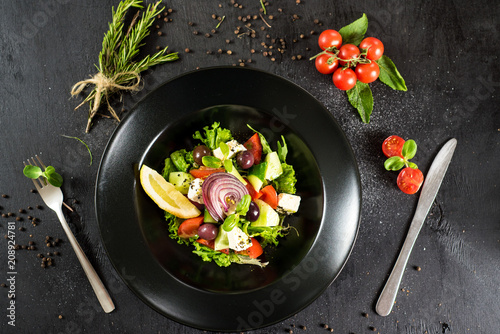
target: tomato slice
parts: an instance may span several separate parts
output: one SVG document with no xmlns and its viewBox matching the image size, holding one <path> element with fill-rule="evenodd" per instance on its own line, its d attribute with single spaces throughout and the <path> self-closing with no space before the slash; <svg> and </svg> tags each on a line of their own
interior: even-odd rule
<svg viewBox="0 0 500 334">
<path fill-rule="evenodd" d="M 246 179 L 244 180 L 248 183 L 245 186 L 247 189 L 252 199 L 253 200 L 258 199 L 262 196 L 262 192 L 257 192 L 250 182 Z"/>
<path fill-rule="evenodd" d="M 204 166 L 202 166 L 198 169 L 194 169 L 190 171 L 190 173 L 193 177 L 198 178 L 205 178 L 210 175 L 217 172 L 223 172 L 226 170 L 223 168 L 212 168 Z"/>
<path fill-rule="evenodd" d="M 268 204 L 274 209 L 276 209 L 278 205 L 278 197 L 276 191 L 271 184 L 261 189 L 262 197 L 261 195 L 260 199 Z"/>
<path fill-rule="evenodd" d="M 244 143 L 244 147 L 254 156 L 254 165 L 256 165 L 260 163 L 262 154 L 262 146 L 258 133 L 255 133 L 253 136 Z"/>
<path fill-rule="evenodd" d="M 255 238 L 251 237 L 252 245 L 252 246 L 242 251 L 237 252 L 240 254 L 249 256 L 251 258 L 257 258 L 261 255 L 263 254 L 263 249 L 259 242 Z"/>
<path fill-rule="evenodd" d="M 405 140 L 399 136 L 393 135 L 385 139 L 382 145 L 382 150 L 384 154 L 388 157 L 398 156 L 402 158 L 403 158 L 402 153 L 402 149 L 405 142 Z"/>
<path fill-rule="evenodd" d="M 214 246 L 215 240 L 209 240 L 211 241 L 204 239 L 200 238 L 195 241 L 197 242 L 208 247 L 212 249 L 214 249 Z M 224 249 L 218 250 L 221 252 L 227 254 L 229 254 L 229 248 Z"/>
<path fill-rule="evenodd" d="M 198 217 L 187 219 L 182 223 L 180 225 L 178 229 L 178 233 L 179 237 L 184 238 L 190 238 L 196 235 L 199 227 L 203 222 L 204 218 L 203 215 Z"/>
<path fill-rule="evenodd" d="M 195 241 L 197 242 L 208 247 L 212 249 L 214 249 L 214 245 L 215 241 L 213 240 L 208 240 L 200 238 Z"/>
<path fill-rule="evenodd" d="M 423 173 L 418 169 L 414 169 L 409 167 L 405 167 L 399 174 L 397 180 L 397 184 L 401 191 L 407 194 L 415 194 L 420 188 L 424 180 Z"/>
</svg>

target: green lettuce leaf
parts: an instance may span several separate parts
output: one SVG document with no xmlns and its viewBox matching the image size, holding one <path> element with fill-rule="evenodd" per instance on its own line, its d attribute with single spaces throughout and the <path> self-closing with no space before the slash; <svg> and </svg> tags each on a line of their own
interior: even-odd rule
<svg viewBox="0 0 500 334">
<path fill-rule="evenodd" d="M 261 239 L 260 243 L 263 248 L 270 244 L 277 246 L 279 242 L 278 238 L 286 236 L 289 232 L 289 227 L 284 227 L 281 225 L 276 226 L 271 226 L 273 227 L 265 226 L 248 226 L 247 230 L 250 236 L 253 237 L 259 236 Z"/>
<path fill-rule="evenodd" d="M 192 138 L 199 139 L 205 145 L 212 150 L 214 150 L 219 147 L 220 143 L 229 141 L 233 139 L 230 129 L 221 128 L 219 122 L 214 122 L 211 127 L 207 126 L 203 127 L 204 135 L 199 131 L 196 131 Z"/>
<path fill-rule="evenodd" d="M 217 265 L 221 267 L 225 267 L 229 266 L 233 262 L 238 262 L 238 257 L 235 253 L 226 254 L 222 252 L 214 250 L 197 242 L 193 242 L 195 249 L 193 253 L 201 257 L 203 261 L 208 262 L 214 261 Z"/>
<path fill-rule="evenodd" d="M 172 153 L 170 156 L 170 158 L 172 162 L 175 166 L 177 170 L 177 171 L 188 172 L 194 161 L 192 155 L 192 151 L 186 151 L 185 149 L 181 149 Z"/>
<path fill-rule="evenodd" d="M 178 171 L 170 158 L 166 158 L 165 161 L 165 166 L 162 171 L 162 176 L 168 181 L 170 173 L 172 172 L 176 172 Z"/>
<path fill-rule="evenodd" d="M 295 176 L 295 172 L 293 166 L 284 163 L 281 164 L 283 172 L 279 177 L 272 181 L 275 189 L 279 193 L 283 193 L 281 192 L 292 194 L 296 193 L 295 183 L 296 185 L 297 180 Z"/>
</svg>

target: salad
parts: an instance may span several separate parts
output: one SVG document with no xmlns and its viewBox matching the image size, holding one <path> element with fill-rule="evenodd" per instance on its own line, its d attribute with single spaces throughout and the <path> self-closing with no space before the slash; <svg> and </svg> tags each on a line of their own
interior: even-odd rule
<svg viewBox="0 0 500 334">
<path fill-rule="evenodd" d="M 193 247 L 193 252 L 206 261 L 213 261 L 223 268 L 233 263 L 257 265 L 263 267 L 268 264 L 261 259 L 264 248 L 269 245 L 278 245 L 280 237 L 287 235 L 291 227 L 283 224 L 285 217 L 297 212 L 301 198 L 296 193 L 296 178 L 294 168 L 286 162 L 288 150 L 285 138 L 281 136 L 282 142 L 278 141 L 274 151 L 263 135 L 247 125 L 255 133 L 243 143 L 237 141 L 229 129 L 221 128 L 220 123 L 216 122 L 194 133 L 192 137 L 200 142 L 193 150 L 181 149 L 172 153 L 166 159 L 161 175 L 147 166 L 141 167 L 141 183 L 146 192 L 165 212 L 165 218 L 169 227 L 170 237 L 178 243 Z"/>
</svg>

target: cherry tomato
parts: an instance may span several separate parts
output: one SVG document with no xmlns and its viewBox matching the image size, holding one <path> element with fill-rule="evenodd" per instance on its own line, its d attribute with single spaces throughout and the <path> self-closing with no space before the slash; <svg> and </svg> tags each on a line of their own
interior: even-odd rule
<svg viewBox="0 0 500 334">
<path fill-rule="evenodd" d="M 367 53 L 366 58 L 372 60 L 376 60 L 380 59 L 384 52 L 384 46 L 382 42 L 378 39 L 373 37 L 369 37 L 367 38 L 366 38 L 360 43 L 359 48 L 368 50 L 367 51 Z"/>
<path fill-rule="evenodd" d="M 338 58 L 348 60 L 348 62 L 340 60 L 339 61 L 341 65 L 345 65 L 349 62 L 348 66 L 354 65 L 353 64 L 353 62 L 349 60 L 358 58 L 360 54 L 360 51 L 358 47 L 352 44 L 345 44 L 339 49 Z"/>
<path fill-rule="evenodd" d="M 374 81 L 379 77 L 380 71 L 378 64 L 376 62 L 372 61 L 371 63 L 365 64 L 358 64 L 355 69 L 355 72 L 358 80 L 364 83 L 370 83 Z"/>
<path fill-rule="evenodd" d="M 178 236 L 182 238 L 189 238 L 194 236 L 197 234 L 199 226 L 203 223 L 204 218 L 203 216 L 199 216 L 199 217 L 187 219 L 182 223 L 180 225 L 178 229 Z"/>
<path fill-rule="evenodd" d="M 261 160 L 262 152 L 263 148 L 258 134 L 256 132 L 253 136 L 244 143 L 244 147 L 254 156 L 254 164 L 259 164 Z"/>
<path fill-rule="evenodd" d="M 263 249 L 259 242 L 255 239 L 256 238 L 251 237 L 252 244 L 253 245 L 248 248 L 242 251 L 237 252 L 240 254 L 249 256 L 251 258 L 258 258 L 263 253 Z"/>
<path fill-rule="evenodd" d="M 333 77 L 333 81 L 336 87 L 341 90 L 348 90 L 353 88 L 356 84 L 357 79 L 355 73 L 352 69 L 348 68 L 339 68 L 334 72 Z"/>
<path fill-rule="evenodd" d="M 402 149 L 405 142 L 405 140 L 398 136 L 394 135 L 392 135 L 385 139 L 382 145 L 382 150 L 385 156 L 389 158 L 389 157 L 398 156 L 402 158 L 403 158 L 402 153 Z"/>
<path fill-rule="evenodd" d="M 329 52 L 328 53 L 318 56 L 315 60 L 315 64 L 316 68 L 320 73 L 325 74 L 330 74 L 334 72 L 337 69 L 338 65 L 338 60 L 335 56 L 333 53 Z M 334 58 L 330 60 L 331 64 L 328 63 L 329 59 L 333 57 L 335 57 L 336 58 Z"/>
<path fill-rule="evenodd" d="M 214 173 L 219 172 L 223 172 L 226 170 L 223 168 L 212 168 L 204 166 L 202 166 L 198 169 L 192 169 L 190 172 L 191 175 L 196 178 L 204 178 Z"/>
<path fill-rule="evenodd" d="M 409 167 L 405 167 L 407 168 L 402 169 L 398 176 L 397 180 L 397 184 L 401 191 L 407 194 L 414 194 L 418 191 L 422 184 L 424 180 L 423 173 L 418 169 L 414 169 Z"/>
<path fill-rule="evenodd" d="M 267 186 L 261 189 L 262 196 L 259 198 L 268 204 L 274 209 L 276 209 L 278 205 L 278 197 L 276 191 L 273 187 L 272 185 L 267 185 Z"/>
<path fill-rule="evenodd" d="M 321 49 L 324 50 L 328 48 L 333 47 L 339 48 L 342 44 L 342 36 L 335 30 L 330 29 L 323 31 L 320 35 L 318 41 L 318 43 Z"/>
</svg>

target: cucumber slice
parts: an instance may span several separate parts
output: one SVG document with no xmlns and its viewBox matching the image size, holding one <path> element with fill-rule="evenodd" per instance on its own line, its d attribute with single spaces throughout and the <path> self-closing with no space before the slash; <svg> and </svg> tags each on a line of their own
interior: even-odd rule
<svg viewBox="0 0 500 334">
<path fill-rule="evenodd" d="M 191 174 L 183 172 L 171 172 L 169 175 L 169 182 L 174 185 L 175 188 L 180 192 L 185 195 L 188 194 L 189 188 L 191 181 L 195 179 L 194 178 Z"/>
<path fill-rule="evenodd" d="M 231 174 L 237 178 L 241 182 L 245 185 L 247 185 L 247 183 L 243 178 L 238 171 L 234 166 L 231 159 L 226 159 L 224 162 L 224 166 L 227 172 Z"/>
<path fill-rule="evenodd" d="M 278 213 L 269 205 L 263 201 L 258 199 L 254 200 L 254 201 L 257 205 L 259 208 L 260 212 L 259 216 L 257 220 L 251 223 L 251 226 L 275 226 L 279 225 L 279 221 L 280 221 Z"/>
<path fill-rule="evenodd" d="M 277 153 L 278 152 L 271 152 L 265 157 L 265 162 L 267 162 L 267 167 L 265 173 L 265 179 L 270 181 L 275 179 L 280 176 L 283 172 L 282 165 L 281 167 L 281 162 Z"/>
<path fill-rule="evenodd" d="M 215 240 L 214 245 L 214 250 L 218 250 L 225 249 L 229 248 L 229 245 L 228 232 L 224 231 L 224 229 L 220 227 L 219 230 L 219 232 Z"/>
<path fill-rule="evenodd" d="M 256 192 L 259 192 L 264 182 L 260 179 L 254 175 L 248 175 L 247 178 L 251 185 L 252 185 Z"/>
</svg>

